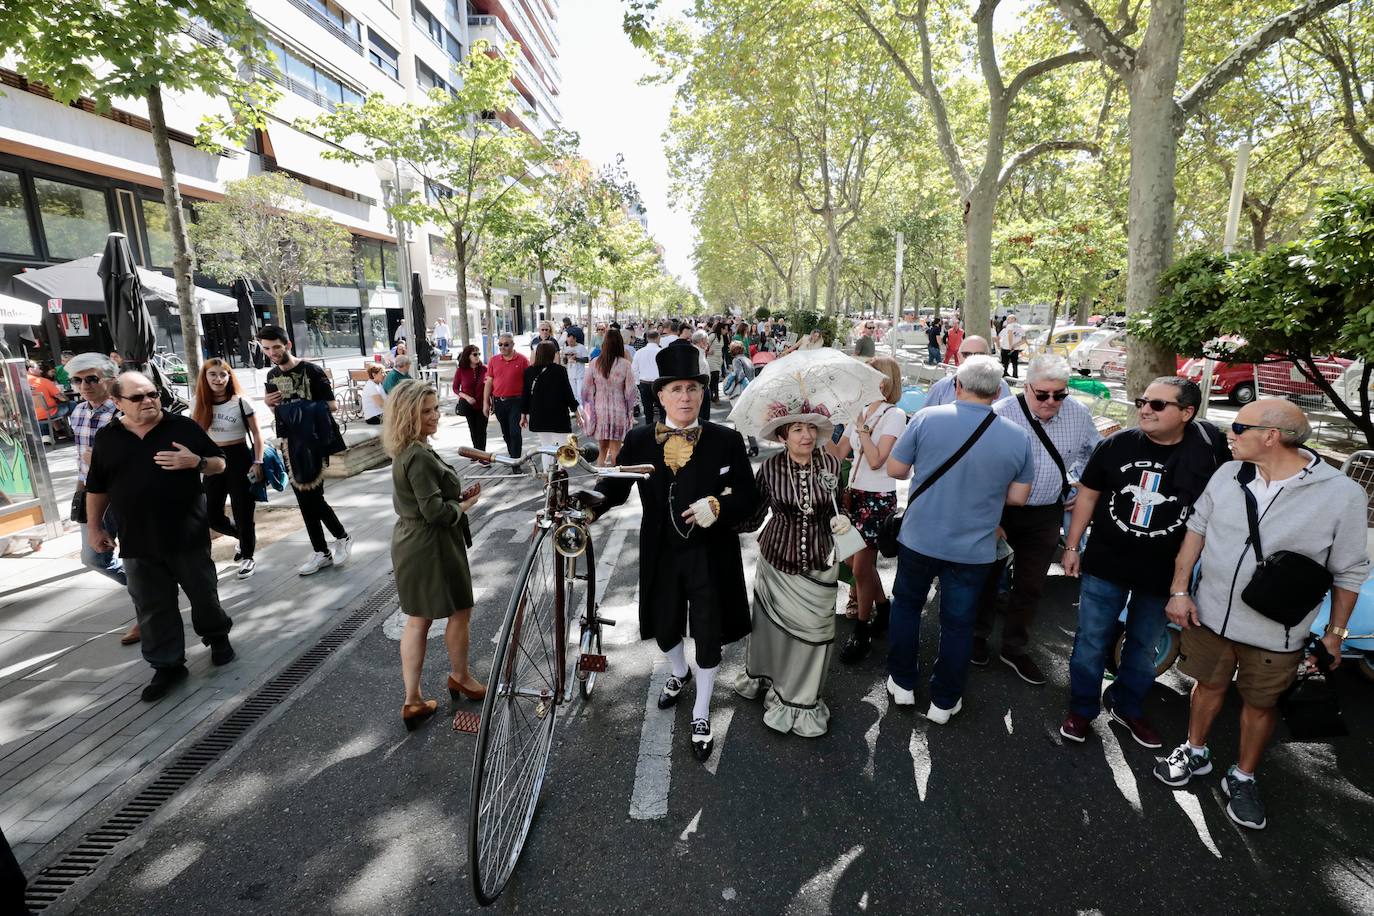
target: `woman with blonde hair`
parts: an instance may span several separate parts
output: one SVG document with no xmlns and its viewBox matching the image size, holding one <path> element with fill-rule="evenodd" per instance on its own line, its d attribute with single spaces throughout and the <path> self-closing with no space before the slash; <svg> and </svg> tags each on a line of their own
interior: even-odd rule
<svg viewBox="0 0 1374 916">
<path fill-rule="evenodd" d="M 472 676 L 468 664 L 470 615 L 473 603 L 472 582 L 466 550 L 472 544 L 467 515 L 479 498 L 480 484 L 464 489 L 456 471 L 439 457 L 427 441 L 438 429 L 439 409 L 437 395 L 428 385 L 410 378 L 399 382 L 386 399 L 382 444 L 393 461 L 393 505 L 398 517 L 393 530 L 391 553 L 401 609 L 406 616 L 400 647 L 405 696 L 401 719 L 409 731 L 434 714 L 438 701 L 422 698 L 420 682 L 431 621 L 447 618 L 444 639 L 451 665 L 447 683 L 451 698 L 483 699 L 487 688 Z"/>
<path fill-rule="evenodd" d="M 226 471 L 205 478 L 209 528 L 239 541 L 235 559 L 240 564 L 237 578 L 246 579 L 255 572 L 255 502 L 251 485 L 262 478 L 264 442 L 251 400 L 244 398 L 232 368 L 224 359 L 211 357 L 202 364 L 196 383 L 191 414 L 192 418 L 225 453 Z M 233 517 L 232 522 L 224 512 L 226 496 L 230 501 Z"/>
<path fill-rule="evenodd" d="M 902 395 L 901 367 L 891 357 L 874 357 L 868 364 L 884 375 L 881 387 L 884 397 L 867 405 L 840 441 L 834 454 L 842 460 L 852 453 L 854 458 L 842 506 L 867 545 L 849 558 L 857 594 L 857 615 L 852 632 L 840 649 L 839 658 L 843 664 L 856 664 L 868 655 L 873 637 L 886 631 L 891 608 L 877 571 L 879 533 L 884 523 L 895 514 L 897 482 L 886 473 L 887 458 L 907 425 L 906 413 L 895 405 Z"/>
</svg>

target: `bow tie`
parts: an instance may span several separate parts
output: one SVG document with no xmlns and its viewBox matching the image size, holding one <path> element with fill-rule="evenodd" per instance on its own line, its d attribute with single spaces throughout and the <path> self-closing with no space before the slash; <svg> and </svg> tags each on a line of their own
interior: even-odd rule
<svg viewBox="0 0 1374 916">
<path fill-rule="evenodd" d="M 700 426 L 687 429 L 677 429 L 669 427 L 665 424 L 659 422 L 656 426 L 656 442 L 661 445 L 665 444 L 670 438 L 680 437 L 689 445 L 694 445 L 700 434 Z"/>
</svg>

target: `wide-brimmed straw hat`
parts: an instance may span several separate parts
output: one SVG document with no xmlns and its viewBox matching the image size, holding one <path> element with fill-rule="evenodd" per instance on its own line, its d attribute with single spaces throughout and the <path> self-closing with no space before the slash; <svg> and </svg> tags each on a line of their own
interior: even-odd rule
<svg viewBox="0 0 1374 916">
<path fill-rule="evenodd" d="M 833 434 L 834 424 L 831 418 L 831 411 L 825 404 L 813 404 L 805 398 L 800 397 L 786 402 L 775 401 L 770 404 L 767 411 L 767 419 L 760 431 L 760 437 L 781 439 L 790 425 L 796 423 L 804 423 L 816 426 L 819 440 L 828 440 Z"/>
</svg>

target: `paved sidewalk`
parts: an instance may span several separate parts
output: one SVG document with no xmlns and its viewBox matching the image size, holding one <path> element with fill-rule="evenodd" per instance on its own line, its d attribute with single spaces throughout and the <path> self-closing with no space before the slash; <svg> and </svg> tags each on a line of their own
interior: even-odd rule
<svg viewBox="0 0 1374 916">
<path fill-rule="evenodd" d="M 242 582 L 236 578 L 237 563 L 219 563 L 221 600 L 234 622 L 232 637 L 239 658 L 223 668 L 214 668 L 184 614 L 190 679 L 157 704 L 143 704 L 138 695 L 152 673 L 135 646 L 120 646 L 118 639 L 135 617 L 126 590 L 80 564 L 77 532 L 45 542 L 37 553 L 0 559 L 0 824 L 21 862 L 30 859 L 48 842 L 215 714 L 217 708 L 261 684 L 390 572 L 389 538 L 392 521 L 390 469 L 388 465 L 345 480 L 329 480 L 327 495 L 356 542 L 348 565 L 303 579 L 295 571 L 311 552 L 303 526 L 259 550 L 256 575 Z M 76 482 L 74 448 L 60 445 L 49 451 L 61 507 L 68 505 Z M 446 452 L 469 442 L 465 424 L 450 415 L 445 417 L 435 443 Z M 271 506 L 294 507 L 290 489 L 271 495 Z"/>
</svg>

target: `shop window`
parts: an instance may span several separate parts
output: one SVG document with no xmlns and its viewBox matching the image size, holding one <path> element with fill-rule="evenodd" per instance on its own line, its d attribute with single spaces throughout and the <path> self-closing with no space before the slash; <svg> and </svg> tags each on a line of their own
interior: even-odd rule
<svg viewBox="0 0 1374 916">
<path fill-rule="evenodd" d="M 21 178 L 16 172 L 0 171 L 0 251 L 17 254 L 28 255 L 35 255 L 31 231 L 27 217 Z"/>
<path fill-rule="evenodd" d="M 400 289 L 400 273 L 397 246 L 393 243 L 384 243 L 382 245 L 383 273 L 383 286 L 390 289 Z"/>
<path fill-rule="evenodd" d="M 105 192 L 42 178 L 35 178 L 34 185 L 38 208 L 41 217 L 49 257 L 55 260 L 72 260 L 101 252 L 111 228 Z"/>
</svg>

